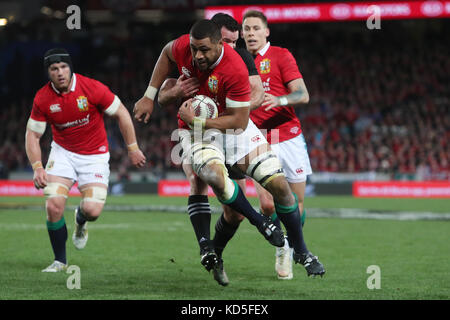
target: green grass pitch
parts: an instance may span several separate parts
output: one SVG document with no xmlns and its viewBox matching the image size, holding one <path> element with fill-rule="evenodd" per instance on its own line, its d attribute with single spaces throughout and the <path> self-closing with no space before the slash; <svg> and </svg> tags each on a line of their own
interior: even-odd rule
<svg viewBox="0 0 450 320">
<path fill-rule="evenodd" d="M 104 211 L 98 221 L 89 224 L 89 240 L 85 250 L 77 251 L 71 242 L 73 227 L 73 210 L 66 209 L 65 215 L 69 236 L 67 243 L 68 263 L 79 267 L 81 289 L 67 289 L 67 283 L 70 273 L 46 274 L 40 271 L 51 263 L 53 257 L 45 225 L 44 210 L 11 208 L 17 205 L 43 205 L 44 198 L 0 198 L 0 300 L 22 299 L 115 299 L 182 300 L 237 300 L 368 299 L 431 299 L 448 300 L 450 296 L 450 221 L 403 221 L 360 219 L 308 218 L 304 230 L 307 246 L 324 263 L 327 273 L 323 278 L 308 278 L 303 267 L 294 265 L 294 280 L 277 280 L 274 269 L 274 250 L 246 220 L 241 226 L 224 253 L 225 268 L 231 282 L 228 287 L 220 287 L 200 264 L 199 249 L 187 214 L 164 212 L 132 212 Z M 449 211 L 448 200 L 355 199 L 350 197 L 315 197 L 306 199 L 306 208 L 355 208 L 392 211 L 403 210 L 415 212 L 422 211 L 444 213 Z M 164 198 L 153 196 L 110 196 L 106 204 L 132 204 L 137 205 L 156 204 L 186 205 L 186 198 Z M 368 290 L 367 281 L 370 276 L 366 269 L 373 264 L 380 267 L 381 289 Z M 71 198 L 68 205 L 76 206 L 80 198 Z M 211 233 L 218 217 L 212 214 Z M 211 199 L 212 204 L 217 206 L 217 200 Z"/>
</svg>

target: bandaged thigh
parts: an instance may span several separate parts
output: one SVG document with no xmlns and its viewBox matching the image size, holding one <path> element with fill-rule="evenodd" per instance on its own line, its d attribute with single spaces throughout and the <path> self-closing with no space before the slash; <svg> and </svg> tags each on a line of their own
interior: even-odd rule
<svg viewBox="0 0 450 320">
<path fill-rule="evenodd" d="M 273 151 L 269 150 L 269 151 L 256 157 L 252 159 L 247 169 L 246 173 L 264 187 L 271 181 L 276 177 L 280 176 L 284 176 L 283 169 L 279 160 Z"/>
<path fill-rule="evenodd" d="M 44 194 L 47 198 L 62 197 L 66 198 L 67 199 L 69 192 L 69 187 L 61 183 L 57 182 L 51 182 L 47 184 L 47 185 L 44 189 Z"/>
<path fill-rule="evenodd" d="M 82 190 L 81 189 L 82 199 L 82 203 L 85 202 L 92 202 L 104 204 L 106 200 L 107 194 L 107 190 L 108 189 L 97 186 L 91 186 L 93 187 L 88 187 Z"/>
<path fill-rule="evenodd" d="M 206 182 L 211 182 L 217 179 L 216 175 L 221 175 L 224 182 L 224 188 L 216 195 L 222 202 L 222 200 L 226 201 L 232 198 L 235 190 L 234 182 L 228 177 L 228 171 L 225 165 L 225 157 L 221 150 L 212 144 L 204 143 L 193 144 L 191 151 L 191 161 L 194 172 Z M 211 165 L 215 165 L 219 167 L 219 170 L 214 170 L 207 167 Z"/>
<path fill-rule="evenodd" d="M 202 175 L 202 171 L 207 165 L 214 164 L 224 165 L 225 157 L 222 151 L 218 148 L 212 144 L 208 143 L 197 143 L 193 144 L 190 150 L 190 158 L 192 167 L 195 173 L 200 176 Z"/>
</svg>

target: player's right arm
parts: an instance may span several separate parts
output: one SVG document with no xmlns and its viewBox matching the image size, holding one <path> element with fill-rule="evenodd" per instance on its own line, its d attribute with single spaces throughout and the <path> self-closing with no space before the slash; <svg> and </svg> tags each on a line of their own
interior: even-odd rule
<svg viewBox="0 0 450 320">
<path fill-rule="evenodd" d="M 159 88 L 160 88 L 165 79 L 167 78 L 175 66 L 176 68 L 175 60 L 172 53 L 173 40 L 164 47 L 159 57 L 154 69 L 147 89 L 144 95 L 141 99 L 136 102 L 134 109 L 134 118 L 141 122 L 143 119 L 146 124 L 148 122 L 153 111 L 155 97 Z"/>
<path fill-rule="evenodd" d="M 267 111 L 274 107 L 285 106 L 295 106 L 307 104 L 309 103 L 309 94 L 304 81 L 302 78 L 298 78 L 291 81 L 286 85 L 290 93 L 286 95 L 278 97 L 268 93 L 265 93 L 264 101 L 262 106 L 266 107 L 265 110 Z"/>
<path fill-rule="evenodd" d="M 290 93 L 282 96 L 275 96 L 266 92 L 262 106 L 265 107 L 266 112 L 272 108 L 281 106 L 282 107 L 286 106 L 290 107 L 295 106 L 309 104 L 309 94 L 304 81 L 303 77 L 299 71 L 298 66 L 294 57 L 287 49 L 282 49 L 282 58 L 279 58 L 279 65 L 284 84 Z"/>
<path fill-rule="evenodd" d="M 42 154 L 40 146 L 40 139 L 45 131 L 46 125 L 46 121 L 39 121 L 35 120 L 30 117 L 28 121 L 27 126 L 25 138 L 25 146 L 26 152 L 28 159 L 32 166 L 34 173 L 33 180 L 34 184 L 37 189 L 46 187 L 47 183 L 47 175 L 42 163 Z"/>
</svg>

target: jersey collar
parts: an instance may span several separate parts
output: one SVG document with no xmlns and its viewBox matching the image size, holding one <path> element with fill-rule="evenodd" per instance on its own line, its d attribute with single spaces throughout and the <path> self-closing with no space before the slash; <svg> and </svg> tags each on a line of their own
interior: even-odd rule
<svg viewBox="0 0 450 320">
<path fill-rule="evenodd" d="M 224 46 L 222 46 L 222 49 L 221 54 L 217 61 L 208 68 L 212 70 L 213 69 L 219 64 L 223 57 L 224 53 Z"/>
<path fill-rule="evenodd" d="M 75 91 L 76 83 L 76 75 L 74 72 L 73 77 L 72 85 L 70 91 Z M 59 90 L 54 86 L 53 82 L 50 81 L 52 89 L 58 94 L 61 94 Z"/>
<path fill-rule="evenodd" d="M 258 52 L 259 55 L 264 56 L 268 50 L 270 46 L 270 42 L 267 42 L 265 46 Z"/>
</svg>

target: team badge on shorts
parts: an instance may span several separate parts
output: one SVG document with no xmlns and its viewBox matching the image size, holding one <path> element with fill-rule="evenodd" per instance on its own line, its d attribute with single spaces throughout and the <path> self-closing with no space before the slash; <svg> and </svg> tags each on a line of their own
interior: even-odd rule
<svg viewBox="0 0 450 320">
<path fill-rule="evenodd" d="M 218 90 L 218 80 L 216 76 L 213 75 L 208 78 L 208 86 L 211 93 L 216 94 L 217 94 Z"/>
<path fill-rule="evenodd" d="M 270 73 L 271 69 L 271 64 L 270 59 L 266 59 L 268 58 L 264 59 L 260 62 L 260 73 L 262 74 L 266 74 Z"/>
<path fill-rule="evenodd" d="M 99 179 L 103 179 L 103 175 L 99 173 L 96 173 L 94 174 L 95 178 Z"/>
<path fill-rule="evenodd" d="M 260 141 L 261 139 L 259 135 L 257 135 L 251 138 L 252 143 L 253 142 L 256 143 Z"/>
<path fill-rule="evenodd" d="M 46 166 L 46 170 L 50 170 L 52 169 L 54 165 L 54 161 L 53 160 L 49 160 L 51 161 L 48 161 Z"/>
<path fill-rule="evenodd" d="M 88 111 L 88 102 L 87 97 L 83 96 L 79 96 L 76 100 L 77 100 L 77 105 L 79 109 L 79 111 L 83 112 Z"/>
</svg>

